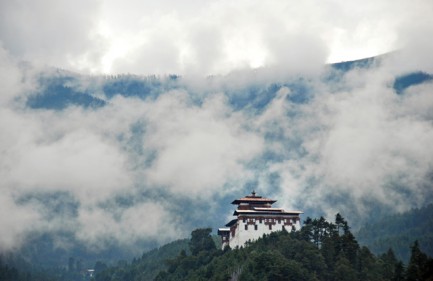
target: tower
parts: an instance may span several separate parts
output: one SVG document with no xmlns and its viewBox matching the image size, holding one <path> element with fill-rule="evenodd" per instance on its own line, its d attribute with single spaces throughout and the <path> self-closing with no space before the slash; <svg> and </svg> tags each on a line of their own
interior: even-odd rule
<svg viewBox="0 0 433 281">
<path fill-rule="evenodd" d="M 273 208 L 272 206 L 276 201 L 276 200 L 265 198 L 256 195 L 255 190 L 251 194 L 239 199 L 234 200 L 231 204 L 238 205 L 233 215 L 237 217 L 223 227 L 218 229 L 218 235 L 220 235 L 222 239 L 222 247 L 230 246 L 232 248 L 244 246 L 247 241 L 252 241 L 272 232 L 285 230 L 290 231 L 293 229 L 299 230 L 301 226 L 300 223 L 300 215 L 304 212 L 298 211 L 286 211 L 280 208 Z"/>
</svg>

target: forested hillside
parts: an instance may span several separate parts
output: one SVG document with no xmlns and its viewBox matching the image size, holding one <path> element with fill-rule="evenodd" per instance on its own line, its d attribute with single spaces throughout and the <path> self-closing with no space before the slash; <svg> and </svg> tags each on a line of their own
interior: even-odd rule
<svg viewBox="0 0 433 281">
<path fill-rule="evenodd" d="M 367 224 L 361 228 L 356 236 L 361 245 L 365 245 L 373 252 L 377 254 L 385 251 L 389 248 L 393 249 L 397 258 L 401 259 L 405 262 L 408 262 L 411 254 L 409 247 L 414 240 L 418 240 L 421 250 L 433 257 L 433 204 L 431 204 L 419 209 L 413 209 L 409 212 L 383 217 L 374 222 Z"/>
<path fill-rule="evenodd" d="M 153 280 L 158 273 L 166 268 L 165 261 L 176 256 L 181 252 L 189 252 L 188 244 L 189 240 L 187 239 L 181 239 L 183 240 L 178 240 L 165 245 L 157 249 L 152 250 L 143 254 L 141 258 L 133 260 L 131 264 L 121 263 L 116 266 L 107 268 L 99 268 L 105 270 L 96 270 L 97 277 L 96 280 Z"/>
<path fill-rule="evenodd" d="M 26 137 L 11 132 L 40 131 L 40 137 L 30 138 L 29 145 L 35 154 L 13 153 L 4 159 L 24 159 L 16 163 L 4 164 L 23 168 L 21 179 L 27 179 L 27 167 L 35 167 L 32 161 L 42 155 L 56 155 L 43 171 L 56 170 L 61 162 L 61 173 L 35 173 L 35 178 L 27 183 L 37 190 L 54 176 L 67 188 L 59 190 L 57 184 L 39 192 L 24 191 L 10 200 L 15 207 L 36 210 L 40 219 L 20 224 L 25 238 L 20 245 L 1 253 L 4 257 L 11 252 L 12 258 L 2 259 L 1 268 L 8 280 L 33 280 L 42 273 L 60 280 L 81 280 L 84 271 L 94 268 L 107 274 L 104 278 L 117 278 L 131 272 L 134 278 L 153 278 L 161 270 L 171 268 L 162 261 L 177 256 L 179 249 L 159 258 L 160 250 L 155 250 L 130 263 L 126 263 L 143 251 L 186 236 L 189 230 L 204 224 L 217 227 L 223 223 L 227 212 L 226 204 L 233 194 L 221 192 L 220 186 L 233 186 L 231 190 L 257 188 L 263 181 L 271 186 L 276 196 L 287 205 L 292 196 L 305 213 L 317 216 L 324 214 L 329 206 L 336 206 L 347 214 L 356 229 L 365 223 L 365 218 L 372 220 L 355 235 L 361 245 L 365 245 L 377 256 L 393 248 L 396 258 L 407 264 L 411 255 L 411 245 L 418 239 L 420 249 L 433 256 L 433 211 L 431 206 L 405 214 L 380 219 L 381 214 L 395 213 L 390 204 L 368 199 L 357 202 L 348 200 L 352 191 L 362 191 L 361 198 L 375 198 L 363 190 L 364 179 L 358 178 L 359 172 L 375 177 L 377 169 L 370 164 L 396 158 L 396 150 L 408 154 L 407 162 L 429 151 L 431 140 L 424 125 L 431 123 L 428 103 L 421 107 L 414 106 L 428 97 L 433 75 L 425 72 L 407 72 L 378 81 L 364 80 L 373 87 L 386 85 L 385 93 L 369 98 L 364 94 L 372 90 L 351 81 L 352 76 L 378 70 L 382 60 L 372 58 L 327 65 L 323 76 L 312 78 L 294 75 L 283 79 L 259 79 L 263 73 L 259 71 L 242 83 L 234 83 L 231 77 L 209 76 L 197 84 L 181 76 L 98 75 L 92 76 L 57 70 L 41 72 L 33 77 L 36 87 L 26 90 L 26 96 L 21 98 L 24 110 L 13 114 L 22 126 L 4 130 L 11 140 L 3 151 L 21 151 L 13 147 L 17 139 Z M 423 186 L 400 186 L 393 175 L 411 176 L 416 169 L 430 170 L 428 160 L 422 168 L 411 165 L 394 167 L 378 178 L 378 186 L 390 186 L 405 207 L 432 201 L 431 177 L 422 180 Z M 118 193 L 121 184 L 113 184 L 103 203 L 83 210 L 87 196 L 81 197 L 80 188 L 93 186 L 93 176 L 105 184 L 106 176 L 120 170 L 117 179 L 130 178 L 129 170 L 120 165 L 119 158 L 134 165 L 133 183 Z M 179 188 L 189 190 L 182 196 L 176 193 L 179 176 L 166 181 L 164 177 L 155 177 L 152 186 L 143 185 L 143 172 L 172 176 L 171 167 L 187 178 L 200 178 L 201 182 L 192 189 L 186 182 Z M 357 184 L 348 186 L 343 178 L 323 184 L 324 166 L 331 167 L 339 179 L 340 169 L 347 168 L 345 155 L 352 153 L 350 170 Z M 179 225 L 158 225 L 164 228 L 148 232 L 149 227 L 142 227 L 143 218 L 153 219 L 156 214 L 147 211 L 149 207 L 156 208 L 164 219 L 177 221 Z M 355 132 L 349 113 L 353 110 L 358 113 L 353 120 L 365 120 L 365 114 L 377 99 L 380 113 L 365 135 L 365 124 L 356 122 Z M 215 208 L 209 209 L 191 194 L 203 192 L 202 186 L 208 187 L 208 175 L 220 175 L 211 182 L 213 189 L 209 194 L 215 201 Z M 317 168 L 317 157 L 322 157 L 323 167 L 317 170 L 320 176 L 296 184 L 305 188 L 281 187 L 298 172 L 302 179 Z M 241 170 L 253 176 L 246 182 L 229 179 L 237 176 L 234 170 L 219 167 L 238 167 L 238 163 L 245 163 Z M 95 174 L 102 167 L 88 160 L 87 150 L 94 160 L 108 156 L 106 170 Z M 188 162 L 189 150 L 201 143 L 197 161 Z M 167 152 L 181 152 L 183 160 L 175 165 Z M 15 239 L 14 228 L 5 226 L 3 234 Z M 418 139 L 424 139 L 423 145 L 410 157 Z M 95 217 L 95 222 L 83 221 L 83 212 Z M 212 143 L 220 137 L 223 144 L 228 138 L 227 148 Z M 408 120 L 400 124 L 392 120 L 399 120 L 403 111 Z M 310 199 L 324 192 L 328 195 L 318 200 Z M 82 171 L 83 163 L 93 163 L 91 168 Z M 162 208 L 168 197 L 171 201 L 170 208 Z M 56 224 L 55 228 L 46 228 L 42 222 Z M 78 159 L 72 170 L 68 168 L 73 159 Z M 114 123 L 106 122 L 107 116 L 112 114 Z M 364 109 L 358 110 L 359 98 L 363 103 Z M 386 157 L 377 157 L 377 151 L 383 151 Z M 346 130 L 350 133 L 350 141 L 344 138 Z M 334 104 L 334 98 L 342 99 L 343 103 Z M 161 189 L 159 183 L 174 187 Z M 229 157 L 218 157 L 231 150 Z M 79 157 L 69 149 L 72 144 Z M 99 199 L 100 193 L 95 186 L 94 192 Z M 382 138 L 381 143 L 375 143 L 379 134 Z M 361 217 L 355 210 L 365 210 Z M 159 140 L 164 140 L 162 149 L 158 144 Z M 313 239 L 321 251 L 321 243 Z M 417 128 L 416 138 L 411 128 Z M 362 144 L 362 154 L 356 144 Z M 389 143 L 397 144 L 389 150 Z M 32 223 L 37 223 L 37 227 L 28 227 Z M 207 214 L 197 213 L 198 208 Z M 89 180 L 84 184 L 78 179 Z M 107 148 L 111 154 L 99 148 Z M 169 236 L 161 238 L 161 232 Z M 27 161 L 30 165 L 19 166 Z"/>
<path fill-rule="evenodd" d="M 285 231 L 274 232 L 240 249 L 231 249 L 217 250 L 210 235 L 212 229 L 198 229 L 193 231 L 189 244 L 190 254 L 183 249 L 176 258 L 167 260 L 165 264 L 166 268 L 157 275 L 155 280 L 159 281 L 166 280 L 351 280 L 433 280 L 433 260 L 420 251 L 417 241 L 413 242 L 411 249 L 411 259 L 407 266 L 397 259 L 391 249 L 376 256 L 366 247 L 361 247 L 356 240 L 343 216 L 337 215 L 334 224 L 323 219 L 307 219 L 301 231 L 289 233 Z M 144 273 L 138 270 L 141 266 L 141 261 L 134 261 L 132 264 L 114 268 L 109 268 L 96 276 L 96 280 L 141 280 Z"/>
<path fill-rule="evenodd" d="M 141 258 L 135 259 L 129 264 L 124 260 L 119 260 L 116 266 L 108 267 L 106 263 L 99 261 L 94 264 L 95 273 L 99 273 L 98 280 L 109 280 L 119 278 L 120 275 L 123 280 L 129 280 L 128 276 L 136 276 L 137 280 L 151 280 L 162 270 L 166 269 L 165 261 L 178 255 L 179 252 L 184 251 L 189 252 L 188 243 L 189 239 L 182 239 L 167 244 L 163 246 L 144 253 Z M 78 263 L 73 262 L 74 259 L 70 259 L 68 268 L 56 267 L 58 268 L 50 268 L 36 267 L 15 257 L 4 260 L 0 259 L 0 280 L 11 281 L 31 281 L 35 280 L 56 281 L 93 280 L 85 268 L 82 269 L 76 268 Z"/>
<path fill-rule="evenodd" d="M 315 219 L 307 218 L 301 231 L 293 232 L 275 232 L 249 244 L 245 248 L 219 250 L 215 245 L 215 240 L 210 236 L 211 228 L 192 231 L 191 240 L 178 240 L 143 254 L 141 258 L 135 259 L 130 263 L 124 261 L 110 267 L 100 261 L 95 265 L 96 275 L 95 280 L 159 280 L 319 280 L 433 280 L 433 260 L 424 253 L 420 242 L 413 240 L 407 250 L 409 257 L 406 266 L 397 256 L 392 249 L 387 248 L 375 255 L 365 246 L 360 246 L 343 217 L 337 214 L 335 222 L 330 223 L 323 218 Z M 360 233 L 372 233 L 378 235 L 395 232 L 405 237 L 421 237 L 420 241 L 425 241 L 420 231 L 429 227 L 429 217 L 432 207 L 428 206 L 418 210 L 413 210 L 405 215 L 393 216 L 386 224 L 384 219 L 371 226 L 370 232 L 363 228 Z M 69 270 L 44 272 L 26 271 L 19 270 L 0 260 L 0 280 L 94 280 L 90 277 Z M 379 239 L 376 245 L 380 245 L 380 241 L 389 241 L 393 239 Z M 407 227 L 403 232 L 401 226 L 413 227 L 412 231 Z M 377 227 L 381 222 L 384 227 Z M 425 218 L 424 224 L 419 222 Z M 400 250 L 403 244 L 398 244 Z M 427 229 L 426 233 L 432 233 Z M 395 230 L 400 227 L 400 231 Z"/>
</svg>

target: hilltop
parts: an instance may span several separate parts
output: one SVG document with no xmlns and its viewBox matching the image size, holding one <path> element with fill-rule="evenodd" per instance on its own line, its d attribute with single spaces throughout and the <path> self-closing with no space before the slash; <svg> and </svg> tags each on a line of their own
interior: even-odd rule
<svg viewBox="0 0 433 281">
<path fill-rule="evenodd" d="M 299 231 L 288 232 L 284 231 L 273 232 L 241 248 L 217 250 L 210 235 L 211 229 L 198 229 L 193 231 L 189 243 L 190 253 L 182 249 L 177 257 L 166 260 L 166 269 L 162 271 L 154 279 L 158 281 L 169 280 L 351 280 L 431 280 L 433 276 L 433 260 L 420 251 L 417 240 L 412 244 L 410 260 L 406 268 L 395 256 L 391 248 L 386 252 L 376 256 L 366 247 L 361 247 L 353 236 L 347 223 L 342 216 L 337 215 L 334 223 L 327 222 L 324 218 L 316 219 L 308 218 L 303 228 Z M 96 281 L 103 280 L 140 280 L 142 275 L 140 261 L 135 261 L 131 264 L 108 269 L 97 274 Z"/>
</svg>

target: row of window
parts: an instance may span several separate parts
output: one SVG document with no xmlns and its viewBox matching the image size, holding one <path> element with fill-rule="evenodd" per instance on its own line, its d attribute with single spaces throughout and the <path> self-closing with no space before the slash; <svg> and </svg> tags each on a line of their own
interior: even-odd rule
<svg viewBox="0 0 433 281">
<path fill-rule="evenodd" d="M 257 222 L 262 223 L 263 219 L 266 222 L 274 222 L 278 221 L 278 223 L 281 223 L 282 219 L 284 222 L 290 222 L 291 220 L 294 224 L 296 221 L 296 219 L 283 219 L 268 218 L 262 219 L 264 218 L 255 219 L 257 218 L 253 218 L 248 220 L 252 222 Z M 245 218 L 243 218 L 243 223 L 246 223 L 247 221 L 247 219 Z"/>
<path fill-rule="evenodd" d="M 254 230 L 258 230 L 258 225 L 254 225 Z M 270 224 L 268 226 L 270 231 L 271 229 L 272 231 L 272 225 Z M 248 230 L 248 226 L 247 223 L 245 226 L 245 230 Z M 285 230 L 285 226 L 283 224 L 282 229 L 283 230 Z"/>
</svg>

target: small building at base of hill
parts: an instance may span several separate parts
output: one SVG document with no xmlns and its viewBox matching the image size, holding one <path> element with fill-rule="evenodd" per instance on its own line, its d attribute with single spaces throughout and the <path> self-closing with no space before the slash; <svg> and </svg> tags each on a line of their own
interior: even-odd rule
<svg viewBox="0 0 433 281">
<path fill-rule="evenodd" d="M 222 240 L 222 248 L 228 246 L 231 248 L 240 247 L 244 246 L 246 242 L 256 240 L 266 234 L 276 231 L 286 230 L 287 231 L 298 230 L 301 228 L 300 219 L 300 215 L 304 212 L 298 211 L 285 211 L 284 209 L 271 207 L 277 201 L 259 196 L 253 191 L 252 194 L 235 200 L 231 203 L 238 206 L 233 215 L 237 217 L 223 227 L 218 229 L 218 235 L 220 235 Z"/>
</svg>

